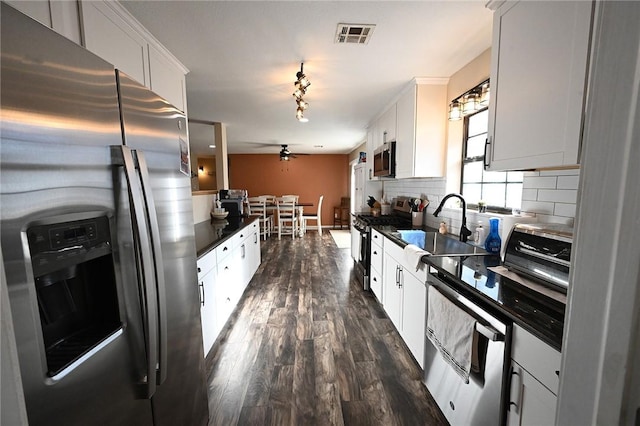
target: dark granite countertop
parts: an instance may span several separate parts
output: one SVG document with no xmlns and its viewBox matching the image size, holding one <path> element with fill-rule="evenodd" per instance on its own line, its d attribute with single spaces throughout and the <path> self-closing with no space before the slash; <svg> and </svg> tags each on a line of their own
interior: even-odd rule
<svg viewBox="0 0 640 426">
<path fill-rule="evenodd" d="M 501 265 L 500 257 L 494 256 L 438 257 L 423 256 L 422 261 L 431 267 L 430 273 L 435 275 L 458 292 L 491 312 L 496 312 L 518 324 L 537 337 L 557 350 L 561 350 L 565 304 L 534 291 L 510 279 L 493 272 L 488 268 Z M 402 247 L 408 244 L 395 236 L 391 227 L 377 227 L 376 229 Z M 427 232 L 434 229 L 422 228 Z"/>
<path fill-rule="evenodd" d="M 253 215 L 246 217 L 229 217 L 223 220 L 218 220 L 214 219 L 198 223 L 194 225 L 197 256 L 199 258 L 207 253 L 245 227 L 251 224 L 258 216 Z"/>
</svg>

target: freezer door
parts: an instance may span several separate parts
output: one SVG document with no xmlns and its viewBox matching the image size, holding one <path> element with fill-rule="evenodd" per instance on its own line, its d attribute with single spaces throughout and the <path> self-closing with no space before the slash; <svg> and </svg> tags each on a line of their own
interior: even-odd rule
<svg viewBox="0 0 640 426">
<path fill-rule="evenodd" d="M 136 156 L 148 204 L 150 232 L 157 266 L 160 335 L 159 342 L 158 387 L 152 399 L 154 417 L 157 425 L 172 425 L 179 424 L 202 425 L 207 423 L 208 409 L 202 341 L 190 180 L 190 170 L 188 162 L 188 143 L 185 117 L 179 110 L 157 95 L 119 71 L 119 89 L 125 144 Z"/>
<path fill-rule="evenodd" d="M 63 37 L 16 11 L 3 2 L 1 6 L 1 87 L 0 228 L 2 253 L 28 417 L 30 425 L 152 424 L 151 401 L 140 397 L 138 384 L 145 381 L 146 372 L 137 274 L 131 219 L 117 203 L 128 197 L 126 185 L 113 187 L 122 170 L 112 166 L 109 146 L 122 143 L 114 70 L 110 65 Z M 55 337 L 85 332 L 77 318 L 88 318 L 90 323 L 102 323 L 86 306 L 102 306 L 102 300 L 85 300 L 78 292 L 99 284 L 109 297 L 107 328 L 101 330 L 105 338 L 91 339 L 90 347 L 56 363 L 52 356 L 60 343 Z M 44 264 L 32 262 L 35 246 L 31 245 L 29 230 L 43 229 L 55 223 L 66 223 L 65 228 L 52 226 L 52 246 L 41 259 L 59 254 L 66 265 L 54 270 L 35 270 Z M 105 253 L 99 260 L 71 261 L 72 255 L 85 256 L 85 242 L 91 240 L 92 218 L 99 218 L 110 231 L 98 249 Z M 56 235 L 77 244 L 63 245 Z M 107 270 L 110 276 L 94 272 Z"/>
</svg>

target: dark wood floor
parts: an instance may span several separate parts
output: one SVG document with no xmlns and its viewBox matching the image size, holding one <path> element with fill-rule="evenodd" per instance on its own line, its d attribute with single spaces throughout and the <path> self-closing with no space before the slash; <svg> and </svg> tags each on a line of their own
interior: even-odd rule
<svg viewBox="0 0 640 426">
<path fill-rule="evenodd" d="M 348 249 L 338 249 L 327 231 L 320 238 L 314 231 L 300 239 L 272 238 L 262 244 L 262 263 L 239 304 L 214 346 L 208 360 L 210 371 L 208 380 L 210 425 L 435 425 L 446 424 L 444 417 L 421 382 L 422 372 L 411 356 L 394 327 L 372 295 L 359 287 L 352 273 L 353 262 Z"/>
</svg>

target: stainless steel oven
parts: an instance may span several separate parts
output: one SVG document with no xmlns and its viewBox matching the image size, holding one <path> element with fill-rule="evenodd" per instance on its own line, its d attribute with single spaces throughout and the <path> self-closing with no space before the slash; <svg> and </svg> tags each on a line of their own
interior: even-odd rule
<svg viewBox="0 0 640 426">
<path fill-rule="evenodd" d="M 356 216 L 353 223 L 353 232 L 357 233 L 353 240 L 357 243 L 357 247 L 354 247 L 353 256 L 354 254 L 354 265 L 356 277 L 360 283 L 364 290 L 369 290 L 370 260 L 370 244 L 371 228 L 360 216 Z"/>
</svg>

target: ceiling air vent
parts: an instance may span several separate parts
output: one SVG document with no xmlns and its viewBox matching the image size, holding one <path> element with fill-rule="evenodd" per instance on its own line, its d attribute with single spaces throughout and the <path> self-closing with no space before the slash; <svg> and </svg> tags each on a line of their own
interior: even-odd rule
<svg viewBox="0 0 640 426">
<path fill-rule="evenodd" d="M 344 44 L 367 44 L 375 28 L 375 25 L 369 24 L 350 24 L 338 23 L 336 32 L 335 43 Z"/>
</svg>

